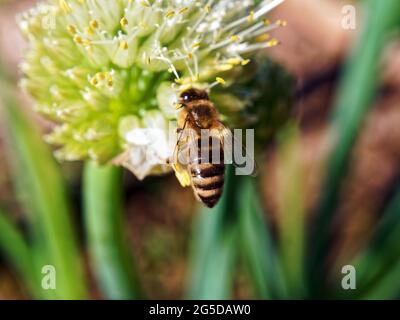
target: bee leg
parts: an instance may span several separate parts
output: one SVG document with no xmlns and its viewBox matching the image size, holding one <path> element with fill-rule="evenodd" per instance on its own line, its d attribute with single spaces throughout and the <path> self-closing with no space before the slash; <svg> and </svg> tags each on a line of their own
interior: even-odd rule
<svg viewBox="0 0 400 320">
<path fill-rule="evenodd" d="M 176 131 L 177 134 L 179 134 L 184 130 L 181 128 L 177 128 Z"/>
</svg>

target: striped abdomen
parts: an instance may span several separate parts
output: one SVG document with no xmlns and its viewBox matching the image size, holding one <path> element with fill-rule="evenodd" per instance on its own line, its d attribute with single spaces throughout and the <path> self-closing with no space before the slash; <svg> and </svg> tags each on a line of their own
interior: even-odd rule
<svg viewBox="0 0 400 320">
<path fill-rule="evenodd" d="M 218 202 L 222 195 L 224 183 L 224 174 L 225 168 L 223 155 L 223 151 L 219 138 L 217 143 L 211 144 L 211 138 L 209 144 L 198 149 L 198 156 L 194 158 L 189 167 L 192 179 L 192 186 L 196 197 L 208 207 L 213 208 Z M 212 155 L 214 147 L 214 158 Z M 208 153 L 208 157 L 204 156 Z M 198 142 L 199 146 L 200 142 Z"/>
</svg>

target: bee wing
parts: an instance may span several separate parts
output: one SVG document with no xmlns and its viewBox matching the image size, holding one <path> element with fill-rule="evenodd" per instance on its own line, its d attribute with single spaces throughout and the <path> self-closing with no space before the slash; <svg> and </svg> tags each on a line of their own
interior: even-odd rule
<svg viewBox="0 0 400 320">
<path fill-rule="evenodd" d="M 237 168 L 242 168 L 244 164 L 239 164 L 237 163 L 234 155 L 236 150 L 241 150 L 242 156 L 244 155 L 247 163 L 251 162 L 254 166 L 254 169 L 251 175 L 255 177 L 258 173 L 258 166 L 256 162 L 251 155 L 247 152 L 246 148 L 241 141 L 236 138 L 232 133 L 232 131 L 228 128 L 221 122 L 219 122 L 218 126 L 212 130 L 216 130 L 218 137 L 221 139 L 224 150 L 224 156 L 226 163 L 233 164 Z"/>
<path fill-rule="evenodd" d="M 187 187 L 191 185 L 191 176 L 188 170 L 187 171 L 187 166 L 182 164 L 182 157 L 185 157 L 186 160 L 189 155 L 187 146 L 188 144 L 188 140 L 192 139 L 189 135 L 184 135 L 186 126 L 188 120 L 186 120 L 181 132 L 177 140 L 177 141 L 172 158 L 172 161 L 170 161 L 171 166 L 175 172 L 175 174 L 182 187 Z M 187 161 L 183 163 L 188 163 Z"/>
</svg>

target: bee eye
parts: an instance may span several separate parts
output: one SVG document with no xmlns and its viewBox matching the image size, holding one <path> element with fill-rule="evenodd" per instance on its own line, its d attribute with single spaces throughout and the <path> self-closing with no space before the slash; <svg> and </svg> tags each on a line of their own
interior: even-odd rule
<svg viewBox="0 0 400 320">
<path fill-rule="evenodd" d="M 185 94 L 184 96 L 183 94 L 183 99 L 186 103 L 187 102 L 190 100 L 190 95 L 189 94 Z"/>
</svg>

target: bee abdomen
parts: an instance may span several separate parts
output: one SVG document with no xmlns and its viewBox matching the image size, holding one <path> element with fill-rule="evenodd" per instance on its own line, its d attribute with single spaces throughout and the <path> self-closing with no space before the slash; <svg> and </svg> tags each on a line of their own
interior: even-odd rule
<svg viewBox="0 0 400 320">
<path fill-rule="evenodd" d="M 197 164 L 191 166 L 192 184 L 194 190 L 197 196 L 204 204 L 210 208 L 214 207 L 221 198 L 224 184 L 224 171 L 225 167 L 224 164 Z"/>
</svg>

